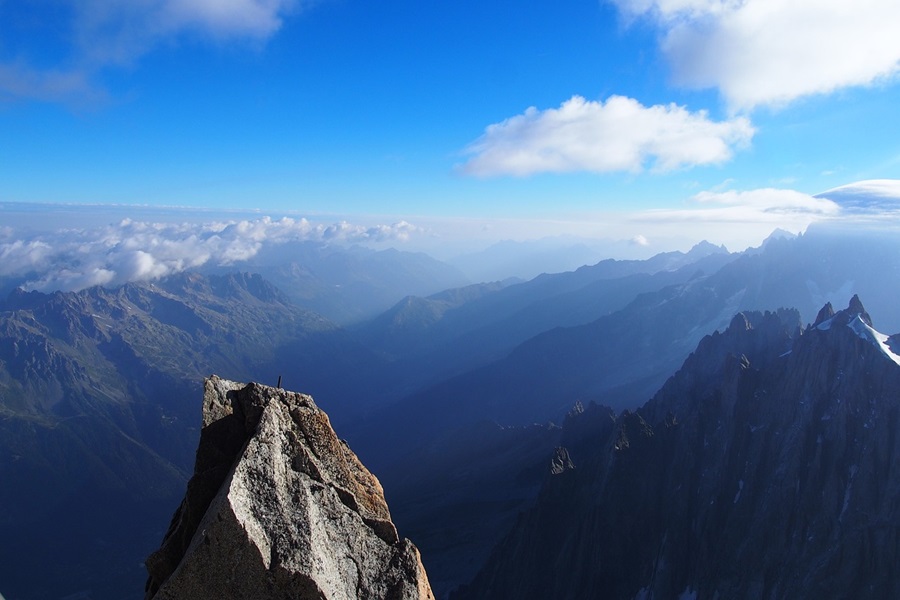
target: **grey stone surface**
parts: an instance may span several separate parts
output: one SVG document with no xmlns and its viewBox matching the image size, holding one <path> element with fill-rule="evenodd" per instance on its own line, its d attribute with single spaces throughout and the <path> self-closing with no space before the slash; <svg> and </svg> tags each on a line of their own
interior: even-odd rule
<svg viewBox="0 0 900 600">
<path fill-rule="evenodd" d="M 398 539 L 380 484 L 332 429 L 327 416 L 309 396 L 252 383 L 246 386 L 212 376 L 205 383 L 203 427 L 194 476 L 160 549 L 148 558 L 147 598 L 168 599 L 182 598 L 325 599 L 361 598 L 406 600 L 434 598 L 417 550 L 410 541 Z"/>
</svg>

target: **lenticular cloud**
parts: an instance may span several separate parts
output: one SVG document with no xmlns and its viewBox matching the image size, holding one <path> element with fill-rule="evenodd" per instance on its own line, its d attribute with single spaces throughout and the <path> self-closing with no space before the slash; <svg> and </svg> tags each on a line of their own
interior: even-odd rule
<svg viewBox="0 0 900 600">
<path fill-rule="evenodd" d="M 694 205 L 689 208 L 673 210 L 652 210 L 639 213 L 635 220 L 654 222 L 683 222 L 729 224 L 765 223 L 795 231 L 803 230 L 813 222 L 840 218 L 842 214 L 841 207 L 829 199 L 816 197 L 789 189 L 766 188 L 744 191 L 700 192 L 693 197 Z"/>
<path fill-rule="evenodd" d="M 0 243 L 0 277 L 27 278 L 24 288 L 42 291 L 75 291 L 96 285 L 114 286 L 133 281 L 150 281 L 189 269 L 204 266 L 229 266 L 253 259 L 267 245 L 301 241 L 338 242 L 361 242 L 406 241 L 418 228 L 404 221 L 389 225 L 363 226 L 343 222 L 330 225 L 315 224 L 305 219 L 284 218 L 275 220 L 265 217 L 256 220 L 194 224 L 153 223 L 126 219 L 115 225 L 94 229 L 60 231 L 27 239 L 16 239 L 14 234 L 3 236 L 7 241 Z"/>
</svg>

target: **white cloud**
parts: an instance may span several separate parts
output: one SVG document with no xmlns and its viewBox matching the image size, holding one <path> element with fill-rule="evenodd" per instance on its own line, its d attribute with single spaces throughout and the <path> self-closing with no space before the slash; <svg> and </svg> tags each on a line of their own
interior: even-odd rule
<svg viewBox="0 0 900 600">
<path fill-rule="evenodd" d="M 74 15 L 72 24 L 79 54 L 91 62 L 101 65 L 127 63 L 150 50 L 154 45 L 186 33 L 193 33 L 221 40 L 238 39 L 264 39 L 275 33 L 281 26 L 284 16 L 298 6 L 298 0 L 117 0 L 72 0 Z"/>
<path fill-rule="evenodd" d="M 631 18 L 636 18 L 648 14 L 663 20 L 686 19 L 700 19 L 720 15 L 730 10 L 734 10 L 740 7 L 747 0 L 613 0 L 624 14 Z"/>
<path fill-rule="evenodd" d="M 66 31 L 61 37 L 56 29 L 47 33 L 59 37 L 63 44 L 68 44 L 64 56 L 56 66 L 39 68 L 20 57 L 27 56 L 27 48 L 14 48 L 18 59 L 14 62 L 0 63 L 0 98 L 83 104 L 95 103 L 107 95 L 92 82 L 100 70 L 112 66 L 129 65 L 158 45 L 190 35 L 222 41 L 238 40 L 261 41 L 272 35 L 281 27 L 284 17 L 299 8 L 301 0 L 62 0 L 63 7 L 54 8 L 54 29 L 60 21 Z"/>
<path fill-rule="evenodd" d="M 404 221 L 389 225 L 364 226 L 343 222 L 331 225 L 315 224 L 305 219 L 284 218 L 276 220 L 265 218 L 227 222 L 189 223 L 156 223 L 126 219 L 115 225 L 93 229 L 58 231 L 29 239 L 16 239 L 0 244 L 0 277 L 30 277 L 25 288 L 46 291 L 59 290 L 72 291 L 95 285 L 115 286 L 131 281 L 150 281 L 189 269 L 209 265 L 225 266 L 236 265 L 256 257 L 264 247 L 298 241 L 316 241 L 334 243 L 362 243 L 406 240 L 421 229 Z"/>
<path fill-rule="evenodd" d="M 891 199 L 900 202 L 900 180 L 892 179 L 881 179 L 877 180 L 866 180 L 844 185 L 829 190 L 819 195 L 825 197 L 845 195 L 864 196 Z"/>
<path fill-rule="evenodd" d="M 194 25 L 218 35 L 246 35 L 254 37 L 267 37 L 281 27 L 283 13 L 295 4 L 295 0 L 168 0 L 160 4 L 160 16 L 163 26 L 171 31 Z"/>
<path fill-rule="evenodd" d="M 0 244 L 0 275 L 17 274 L 23 274 L 44 268 L 53 254 L 53 248 L 47 243 L 40 240 L 15 240 L 11 242 Z"/>
<path fill-rule="evenodd" d="M 844 213 L 862 219 L 888 221 L 896 221 L 900 215 L 900 180 L 891 180 L 884 179 L 861 181 L 831 189 L 816 196 L 833 201 L 840 205 Z"/>
<path fill-rule="evenodd" d="M 344 221 L 322 229 L 322 238 L 328 240 L 352 240 L 372 242 L 403 241 L 408 241 L 413 233 L 422 232 L 422 230 L 406 221 L 402 220 L 390 225 L 361 226 L 350 224 Z"/>
<path fill-rule="evenodd" d="M 812 224 L 863 231 L 900 232 L 900 185 L 894 181 L 872 181 L 848 185 L 814 196 L 790 189 L 767 188 L 742 191 L 704 192 L 695 195 L 680 209 L 647 210 L 629 214 L 617 229 L 624 231 L 630 227 L 655 238 L 669 234 L 674 230 L 695 240 L 704 238 L 715 243 L 723 243 L 733 249 L 757 245 L 776 228 L 796 233 L 803 232 Z"/>
<path fill-rule="evenodd" d="M 641 246 L 645 246 L 643 247 L 649 246 L 649 241 L 644 235 L 638 234 L 631 238 L 630 243 L 634 245 Z"/>
<path fill-rule="evenodd" d="M 518 115 L 488 127 L 483 135 L 465 150 L 472 156 L 460 169 L 465 174 L 479 176 L 511 175 L 522 176 L 543 172 L 589 172 L 640 171 L 649 164 L 654 170 L 665 171 L 695 166 L 721 163 L 730 159 L 735 148 L 748 144 L 754 134 L 754 129 L 748 120 L 742 117 L 720 122 L 711 121 L 705 111 L 693 112 L 674 104 L 645 107 L 634 99 L 612 95 L 606 102 L 588 101 L 579 96 L 574 96 L 558 108 L 541 111 L 533 107 Z"/>
<path fill-rule="evenodd" d="M 707 191 L 696 194 L 680 209 L 645 210 L 628 214 L 619 226 L 620 230 L 636 229 L 658 238 L 672 235 L 673 231 L 695 242 L 704 239 L 716 244 L 723 244 L 732 249 L 740 249 L 759 245 L 775 228 L 797 233 L 804 231 L 813 223 L 826 222 L 840 222 L 844 217 L 842 209 L 834 202 L 789 189 L 766 188 L 743 191 Z"/>
<path fill-rule="evenodd" d="M 697 203 L 708 205 L 714 204 L 753 210 L 768 213 L 780 214 L 801 213 L 816 215 L 835 215 L 840 211 L 840 207 L 830 200 L 813 196 L 789 189 L 764 188 L 746 191 L 701 192 L 692 197 Z"/>
<path fill-rule="evenodd" d="M 86 72 L 75 70 L 68 71 L 60 70 L 41 71 L 32 68 L 19 61 L 14 63 L 0 64 L 0 100 L 35 100 L 45 102 L 57 102 L 64 101 L 79 105 L 93 105 L 105 99 L 105 94 L 93 87 Z"/>
<path fill-rule="evenodd" d="M 693 205 L 685 209 L 669 210 L 654 210 L 638 213 L 636 219 L 661 222 L 682 222 L 687 221 L 713 223 L 751 223 L 776 225 L 781 224 L 792 230 L 803 229 L 814 221 L 837 217 L 841 212 L 840 206 L 831 200 L 820 198 L 790 189 L 766 188 L 746 191 L 702 192 L 692 197 Z"/>
<path fill-rule="evenodd" d="M 850 86 L 867 85 L 896 75 L 900 66 L 900 37 L 897 33 L 897 24 L 900 20 L 900 3 L 893 0 L 739 0 L 613 0 L 629 18 L 644 16 L 654 19 L 662 29 L 662 48 L 672 65 L 676 83 L 690 87 L 719 89 L 733 109 L 749 109 L 759 105 L 781 105 L 803 96 L 826 93 Z"/>
</svg>

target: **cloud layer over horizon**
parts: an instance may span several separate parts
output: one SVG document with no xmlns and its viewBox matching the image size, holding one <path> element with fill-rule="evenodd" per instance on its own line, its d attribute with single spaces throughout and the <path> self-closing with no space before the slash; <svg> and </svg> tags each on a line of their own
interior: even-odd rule
<svg viewBox="0 0 900 600">
<path fill-rule="evenodd" d="M 253 259 L 264 246 L 306 241 L 345 243 L 404 241 L 419 229 L 404 220 L 390 225 L 365 226 L 342 222 L 330 225 L 314 224 L 306 219 L 283 218 L 276 220 L 264 217 L 256 220 L 198 223 L 158 223 L 126 219 L 117 224 L 90 229 L 71 229 L 21 238 L 9 227 L 0 231 L 0 277 L 28 277 L 23 286 L 27 290 L 50 291 L 76 291 L 96 285 L 115 286 L 134 281 L 150 281 L 189 269 L 205 266 L 232 266 Z"/>
<path fill-rule="evenodd" d="M 290 259 L 289 243 L 308 242 L 361 245 L 380 248 L 401 243 L 410 250 L 457 247 L 463 253 L 461 241 L 472 235 L 472 227 L 485 228 L 490 222 L 461 223 L 424 218 L 425 228 L 400 219 L 392 224 L 363 225 L 340 221 L 330 224 L 314 223 L 304 218 L 235 218 L 231 220 L 186 220 L 192 213 L 172 212 L 167 223 L 145 217 L 126 218 L 107 226 L 52 229 L 61 217 L 71 219 L 71 206 L 62 206 L 60 215 L 28 211 L 14 218 L 23 222 L 0 225 L 0 279 L 10 283 L 23 283 L 26 289 L 44 291 L 75 291 L 96 285 L 113 287 L 132 281 L 150 281 L 190 269 L 206 267 L 230 267 L 247 270 Z M 900 180 L 875 180 L 853 183 L 815 196 L 789 189 L 714 190 L 696 193 L 679 208 L 588 214 L 569 221 L 528 220 L 524 225 L 499 222 L 496 243 L 502 239 L 535 240 L 557 235 L 582 235 L 604 243 L 609 249 L 621 242 L 633 248 L 656 252 L 673 250 L 649 241 L 671 238 L 673 222 L 679 235 L 692 244 L 704 240 L 734 248 L 744 248 L 760 242 L 777 227 L 798 233 L 814 223 L 895 229 L 900 227 Z M 107 219 L 111 213 L 96 205 L 98 218 Z M 40 233 L 25 234 L 37 223 L 43 224 Z"/>
</svg>

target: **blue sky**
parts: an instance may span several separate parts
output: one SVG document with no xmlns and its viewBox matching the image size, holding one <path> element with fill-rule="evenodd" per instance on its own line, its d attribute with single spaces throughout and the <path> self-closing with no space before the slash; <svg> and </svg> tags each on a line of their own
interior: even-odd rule
<svg viewBox="0 0 900 600">
<path fill-rule="evenodd" d="M 401 219 L 445 238 L 454 228 L 474 234 L 494 222 L 497 237 L 572 234 L 655 240 L 685 233 L 739 246 L 756 241 L 777 225 L 798 231 L 811 221 L 840 216 L 840 206 L 810 195 L 860 180 L 900 179 L 899 5 L 893 0 L 745 0 L 608 0 L 457 2 L 322 0 L 0 0 L 0 202 L 159 205 L 262 211 L 265 215 L 392 223 Z"/>
</svg>

